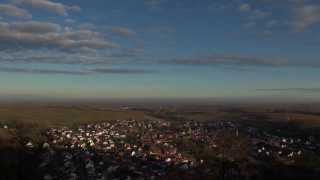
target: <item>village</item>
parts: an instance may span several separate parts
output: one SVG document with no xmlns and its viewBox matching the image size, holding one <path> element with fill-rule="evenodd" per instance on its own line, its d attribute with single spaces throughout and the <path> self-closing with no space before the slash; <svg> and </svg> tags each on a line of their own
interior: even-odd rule
<svg viewBox="0 0 320 180">
<path fill-rule="evenodd" d="M 38 169 L 41 179 L 49 180 L 58 179 L 95 179 L 99 180 L 110 179 L 171 179 L 175 177 L 186 177 L 184 179 L 195 179 L 203 177 L 207 178 L 221 176 L 221 164 L 212 165 L 212 161 L 226 160 L 232 162 L 245 160 L 252 163 L 262 163 L 275 162 L 292 165 L 302 160 L 307 155 L 320 155 L 320 141 L 312 136 L 306 137 L 284 137 L 273 135 L 253 127 L 249 127 L 230 121 L 218 121 L 201 123 L 196 121 L 180 122 L 174 122 L 163 120 L 148 120 L 140 121 L 132 119 L 126 120 L 109 120 L 94 124 L 87 124 L 72 128 L 63 127 L 51 128 L 42 133 L 47 140 L 40 144 L 35 143 L 30 140 L 25 142 L 24 146 L 27 152 L 40 152 Z M 229 177 L 241 177 L 241 172 L 232 169 L 224 172 Z M 210 152 L 215 158 L 206 156 Z M 3 128 L 11 128 L 4 124 Z M 199 153 L 197 149 L 202 149 Z"/>
</svg>

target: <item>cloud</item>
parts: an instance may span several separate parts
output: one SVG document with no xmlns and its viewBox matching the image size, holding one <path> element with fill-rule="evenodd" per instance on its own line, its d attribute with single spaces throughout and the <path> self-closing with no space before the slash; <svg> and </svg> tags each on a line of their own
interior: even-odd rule
<svg viewBox="0 0 320 180">
<path fill-rule="evenodd" d="M 4 49 L 9 48 L 20 48 L 31 49 L 36 47 L 39 48 L 55 48 L 67 51 L 79 51 L 83 49 L 91 49 L 93 50 L 109 48 L 117 48 L 118 45 L 108 41 L 103 38 L 99 33 L 89 30 L 74 30 L 67 28 L 62 28 L 57 24 L 45 22 L 29 21 L 31 22 L 24 22 L 4 23 L 0 24 L 0 48 Z"/>
<path fill-rule="evenodd" d="M 116 58 L 133 58 L 141 56 L 144 52 L 144 49 L 142 48 L 134 48 L 132 49 L 121 49 L 120 51 L 116 52 L 112 52 L 109 56 L 109 57 Z"/>
<path fill-rule="evenodd" d="M 58 49 L 46 49 L 48 50 L 42 49 L 37 48 L 35 49 L 8 49 L 0 51 L 0 62 L 13 64 L 16 63 L 25 63 L 27 64 L 32 63 L 55 64 L 79 64 L 83 65 L 100 64 L 104 64 L 115 63 L 114 59 L 106 57 L 103 53 L 96 53 L 92 54 L 85 52 L 86 53 L 80 52 L 76 52 L 62 51 Z"/>
<path fill-rule="evenodd" d="M 79 64 L 83 67 L 87 65 L 94 68 L 97 65 L 104 65 L 121 61 L 123 59 L 136 56 L 142 52 L 137 47 L 124 48 L 107 38 L 109 34 L 127 38 L 135 36 L 137 34 L 128 28 L 122 27 L 115 27 L 103 25 L 99 25 L 82 22 L 77 23 L 69 17 L 61 17 L 58 24 L 54 21 L 23 19 L 3 18 L 0 22 L 0 62 L 14 67 L 0 67 L 1 72 L 23 73 L 32 74 L 65 74 L 76 75 L 99 74 L 140 74 L 151 73 L 154 71 L 134 69 L 87 69 L 83 71 L 62 70 L 48 69 L 19 68 L 14 65 L 19 64 L 31 65 L 35 63 L 42 63 L 43 65 L 54 64 L 68 64 L 70 65 Z M 77 6 L 71 6 L 52 0 L 7 0 L 13 3 L 6 5 L 0 5 L 0 17 L 1 15 L 23 18 L 32 16 L 28 12 L 21 8 L 31 8 L 33 13 L 36 10 L 42 10 L 60 15 L 67 15 L 69 11 L 79 11 L 82 9 Z M 44 16 L 43 19 L 50 19 L 50 16 Z"/>
<path fill-rule="evenodd" d="M 2 15 L 13 17 L 27 19 L 31 19 L 32 17 L 32 15 L 27 11 L 23 9 L 22 9 L 10 4 L 0 4 L 0 14 L 4 14 Z"/>
<path fill-rule="evenodd" d="M 69 24 L 73 24 L 77 21 L 73 19 L 69 19 L 69 18 L 65 20 L 65 23 Z"/>
<path fill-rule="evenodd" d="M 61 29 L 60 25 L 52 23 L 46 22 L 29 21 L 27 22 L 13 23 L 11 24 L 11 28 L 16 31 L 23 33 L 40 33 L 38 34 L 46 33 L 59 32 Z"/>
<path fill-rule="evenodd" d="M 77 6 L 68 6 L 61 3 L 55 2 L 48 0 L 16 0 L 15 3 L 23 5 L 31 6 L 32 8 L 45 10 L 49 12 L 55 13 L 61 15 L 67 15 L 67 12 L 68 10 L 73 11 L 81 11 L 81 8 Z"/>
<path fill-rule="evenodd" d="M 112 27 L 111 30 L 112 33 L 119 36 L 129 38 L 127 37 L 131 37 L 135 35 L 135 32 L 127 28 L 121 27 Z"/>
<path fill-rule="evenodd" d="M 152 70 L 136 69 L 109 69 L 97 68 L 99 69 L 94 69 L 93 71 L 98 73 L 105 74 L 145 74 L 153 73 L 157 72 Z"/>
<path fill-rule="evenodd" d="M 239 6 L 239 11 L 244 12 L 250 12 L 251 10 L 251 5 L 246 3 L 242 4 Z"/>
<path fill-rule="evenodd" d="M 244 24 L 243 22 L 243 27 L 246 28 L 252 28 L 257 27 L 255 26 L 263 20 L 264 22 L 266 18 L 272 15 L 272 13 L 265 10 L 258 9 L 257 7 L 252 4 L 246 3 L 242 3 L 238 5 L 238 9 L 242 14 L 243 12 L 246 18 Z"/>
<path fill-rule="evenodd" d="M 295 31 L 299 31 L 297 32 L 303 31 L 309 27 L 310 27 L 313 25 L 320 23 L 320 6 L 318 5 L 306 5 L 298 7 L 297 7 L 293 10 L 294 16 L 292 23 L 291 23 Z"/>
<path fill-rule="evenodd" d="M 57 49 L 43 49 L 39 48 L 31 49 L 8 49 L 0 50 L 0 63 L 31 63 L 54 64 L 63 64 L 94 65 L 119 64 L 130 62 L 138 63 L 142 61 L 141 59 L 143 55 L 144 51 L 143 49 L 129 48 L 130 49 L 123 48 L 113 49 L 109 51 L 102 50 L 97 52 L 91 49 L 83 49 L 76 51 L 69 51 Z"/>
<path fill-rule="evenodd" d="M 75 71 L 65 70 L 61 70 L 43 69 L 30 69 L 24 68 L 6 67 L 0 67 L 0 72 L 15 73 L 33 74 L 56 74 L 73 75 L 87 75 L 88 73 L 89 72 Z"/>
<path fill-rule="evenodd" d="M 242 25 L 244 26 L 242 27 L 249 28 L 247 29 L 255 27 L 257 24 L 256 22 L 248 22 Z"/>
<path fill-rule="evenodd" d="M 250 4 L 248 3 L 243 3 L 241 4 L 240 4 L 238 8 L 240 12 L 246 13 L 249 14 L 249 19 L 260 19 L 265 18 L 271 15 L 271 13 L 269 12 L 262 11 L 261 9 L 255 8 Z"/>
<path fill-rule="evenodd" d="M 105 69 L 103 68 L 93 69 L 82 71 L 65 70 L 59 69 L 37 69 L 10 67 L 0 67 L 0 72 L 13 73 L 32 74 L 39 74 L 58 75 L 84 75 L 103 74 L 130 74 L 134 75 L 135 74 L 141 74 L 154 73 L 157 72 L 152 70 L 136 69 Z"/>
<path fill-rule="evenodd" d="M 245 13 L 246 17 L 250 22 L 255 21 L 259 21 L 259 23 L 264 23 L 265 27 L 270 29 L 275 27 L 281 26 L 286 27 L 288 31 L 302 32 L 320 23 L 320 5 L 318 1 L 312 0 L 262 0 L 259 0 L 248 3 L 240 3 L 234 8 L 238 8 L 239 11 Z M 273 14 L 274 11 L 281 11 L 282 15 Z"/>
<path fill-rule="evenodd" d="M 277 25 L 278 23 L 278 21 L 276 20 L 269 20 L 266 24 L 266 25 L 267 28 L 271 28 Z"/>
<path fill-rule="evenodd" d="M 149 7 L 153 9 L 161 7 L 159 6 L 167 2 L 169 1 L 167 0 L 144 0 L 144 4 L 148 7 Z"/>
<path fill-rule="evenodd" d="M 176 29 L 174 27 L 168 26 L 150 26 L 145 28 L 144 28 L 146 32 L 158 33 L 169 34 L 176 33 Z"/>
<path fill-rule="evenodd" d="M 197 65 L 201 66 L 206 65 L 221 65 L 242 66 L 255 66 L 276 67 L 287 66 L 289 65 L 288 61 L 283 59 L 277 58 L 263 58 L 250 56 L 234 55 L 209 55 L 211 56 L 207 56 L 192 58 L 181 58 L 164 61 L 167 63 L 175 64 L 180 65 Z"/>
<path fill-rule="evenodd" d="M 271 12 L 265 12 L 261 10 L 257 9 L 256 9 L 252 11 L 252 17 L 251 15 L 250 19 L 262 19 L 267 17 L 271 15 Z"/>
<path fill-rule="evenodd" d="M 267 91 L 274 92 L 272 91 L 277 92 L 298 92 L 313 93 L 320 93 L 320 88 L 277 88 L 275 89 L 256 89 L 256 91 Z"/>
</svg>

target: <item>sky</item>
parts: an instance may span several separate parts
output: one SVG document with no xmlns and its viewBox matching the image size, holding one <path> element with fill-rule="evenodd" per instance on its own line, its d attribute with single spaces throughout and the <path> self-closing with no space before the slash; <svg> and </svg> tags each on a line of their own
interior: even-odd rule
<svg viewBox="0 0 320 180">
<path fill-rule="evenodd" d="M 0 0 L 0 98 L 24 97 L 41 98 L 96 98 L 194 98 L 257 99 L 320 100 L 320 50 L 320 1 L 314 0 L 142 0 Z"/>
</svg>

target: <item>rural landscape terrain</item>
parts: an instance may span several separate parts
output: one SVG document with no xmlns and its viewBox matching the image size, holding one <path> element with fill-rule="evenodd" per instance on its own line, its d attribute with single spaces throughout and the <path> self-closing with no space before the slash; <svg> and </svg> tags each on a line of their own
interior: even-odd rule
<svg viewBox="0 0 320 180">
<path fill-rule="evenodd" d="M 241 105 L 237 104 L 213 105 L 205 105 L 183 104 L 163 105 L 155 104 L 130 106 L 98 104 L 83 105 L 63 104 L 3 104 L 0 108 L 0 152 L 1 179 L 140 179 L 268 179 L 272 178 L 291 179 L 299 179 L 303 178 L 316 179 L 320 178 L 320 112 L 316 104 L 284 105 Z"/>
<path fill-rule="evenodd" d="M 0 180 L 277 180 L 320 180 L 320 0 L 0 0 Z"/>
</svg>

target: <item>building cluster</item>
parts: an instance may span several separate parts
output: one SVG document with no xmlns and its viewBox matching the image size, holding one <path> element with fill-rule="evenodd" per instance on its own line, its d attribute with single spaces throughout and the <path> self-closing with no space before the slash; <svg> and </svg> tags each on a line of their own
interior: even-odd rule
<svg viewBox="0 0 320 180">
<path fill-rule="evenodd" d="M 41 166 L 45 179 L 77 179 L 84 176 L 88 179 L 114 179 L 118 178 L 123 179 L 153 179 L 166 176 L 174 169 L 178 172 L 187 171 L 191 169 L 195 169 L 203 164 L 203 160 L 196 160 L 191 157 L 185 156 L 177 147 L 176 141 L 181 135 L 191 133 L 182 131 L 181 133 L 172 129 L 170 123 L 162 121 L 152 121 L 119 120 L 96 124 L 88 124 L 75 129 L 63 128 L 50 128 L 45 134 L 47 141 L 41 146 L 44 151 Z M 32 142 L 28 142 L 26 146 L 31 149 L 35 147 Z M 199 139 L 199 133 L 195 133 L 194 137 Z M 55 167 L 60 167 L 57 173 Z"/>
<path fill-rule="evenodd" d="M 303 139 L 299 138 L 281 137 L 274 135 L 249 127 L 240 126 L 235 123 L 227 121 L 219 121 L 204 123 L 200 123 L 195 121 L 181 122 L 171 122 L 163 120 L 146 120 L 142 121 L 132 120 L 116 120 L 95 124 L 86 124 L 73 129 L 64 127 L 48 129 L 45 133 L 47 141 L 41 145 L 42 156 L 39 168 L 44 180 L 61 179 L 95 179 L 99 180 L 108 179 L 161 179 L 172 175 L 174 176 L 180 173 L 188 174 L 196 176 L 200 174 L 209 174 L 215 170 L 207 164 L 208 159 L 196 157 L 192 155 L 193 150 L 188 148 L 206 147 L 214 152 L 221 153 L 221 138 L 223 142 L 223 131 L 233 132 L 235 137 L 241 136 L 249 140 L 248 147 L 251 157 L 257 160 L 266 160 L 293 161 L 299 158 L 303 158 L 304 154 L 310 152 L 319 153 L 320 146 L 315 139 L 309 138 Z M 34 144 L 30 141 L 24 145 L 29 149 L 35 149 L 37 145 Z M 224 147 L 226 148 L 231 147 L 232 143 Z M 191 144 L 196 146 L 189 146 Z"/>
<path fill-rule="evenodd" d="M 256 158 L 266 160 L 277 160 L 283 162 L 293 162 L 303 158 L 305 154 L 309 154 L 320 155 L 320 142 L 315 139 L 311 136 L 307 137 L 284 137 L 276 135 L 269 134 L 265 132 L 259 132 L 261 133 L 256 132 L 254 133 L 250 133 L 250 138 L 252 142 L 253 146 L 253 153 Z"/>
</svg>

